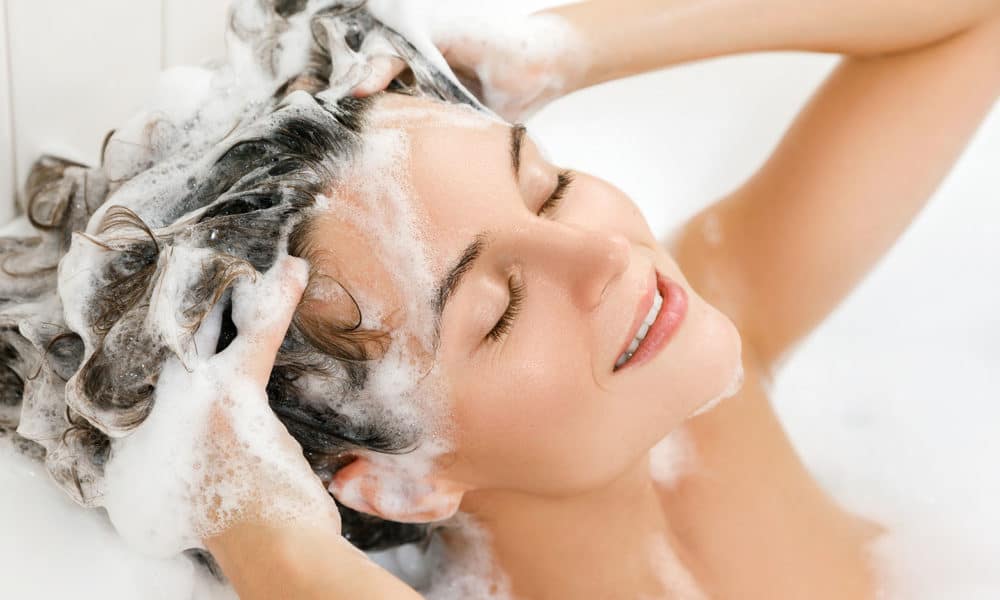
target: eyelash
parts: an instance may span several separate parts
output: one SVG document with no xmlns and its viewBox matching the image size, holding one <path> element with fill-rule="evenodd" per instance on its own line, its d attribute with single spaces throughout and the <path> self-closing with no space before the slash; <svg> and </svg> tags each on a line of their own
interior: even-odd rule
<svg viewBox="0 0 1000 600">
<path fill-rule="evenodd" d="M 510 299 L 507 309 L 488 334 L 489 338 L 496 342 L 501 341 L 509 332 L 516 317 L 519 313 L 525 296 L 525 285 L 513 275 L 508 280 Z M 555 210 L 573 182 L 573 175 L 571 171 L 565 170 L 557 175 L 557 184 L 551 195 L 539 209 L 538 215 L 543 216 Z"/>
<path fill-rule="evenodd" d="M 540 208 L 538 212 L 539 217 L 545 215 L 555 210 L 574 181 L 572 172 L 568 170 L 564 170 L 558 174 L 556 187 L 551 195 Z"/>
<path fill-rule="evenodd" d="M 508 284 L 510 297 L 510 301 L 506 310 L 495 325 L 488 334 L 489 338 L 496 342 L 501 341 L 509 332 L 514 320 L 520 311 L 525 295 L 525 286 L 515 275 L 511 275 L 508 280 Z"/>
</svg>

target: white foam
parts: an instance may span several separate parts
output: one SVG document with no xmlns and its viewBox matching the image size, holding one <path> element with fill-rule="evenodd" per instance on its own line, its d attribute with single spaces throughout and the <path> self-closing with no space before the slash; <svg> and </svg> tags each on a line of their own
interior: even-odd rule
<svg viewBox="0 0 1000 600">
<path fill-rule="evenodd" d="M 456 54 L 479 57 L 475 67 L 477 77 L 482 85 L 485 104 L 509 120 L 522 120 L 529 117 L 546 104 L 569 91 L 574 78 L 579 78 L 589 67 L 591 53 L 583 39 L 567 21 L 556 15 L 544 14 L 526 16 L 509 12 L 494 11 L 485 15 L 481 10 L 461 16 L 441 10 L 439 18 L 431 21 L 434 39 L 445 47 L 464 47 Z"/>
<path fill-rule="evenodd" d="M 701 228 L 702 235 L 705 240 L 710 246 L 715 247 L 719 246 L 723 241 L 722 223 L 717 213 L 714 212 L 706 216 Z"/>
<path fill-rule="evenodd" d="M 649 465 L 651 478 L 659 485 L 665 487 L 671 487 L 683 476 L 697 467 L 697 456 L 689 435 L 685 429 L 682 427 L 672 432 L 649 451 Z"/>
<path fill-rule="evenodd" d="M 457 85 L 461 85 L 454 76 L 439 48 L 453 49 L 451 56 L 476 56 L 475 72 L 482 86 L 485 104 L 504 117 L 513 120 L 527 118 L 547 103 L 568 91 L 572 78 L 577 78 L 588 68 L 591 52 L 581 36 L 561 17 L 550 14 L 526 15 L 515 8 L 500 4 L 486 5 L 464 1 L 392 0 L 369 0 L 367 6 L 375 16 L 408 39 L 421 54 Z"/>
<path fill-rule="evenodd" d="M 382 129 L 367 132 L 363 148 L 346 179 L 353 183 L 352 192 L 361 198 L 363 226 L 372 239 L 372 249 L 379 257 L 381 264 L 393 266 L 389 271 L 397 290 L 402 292 L 403 307 L 407 316 L 407 334 L 415 334 L 424 351 L 432 351 L 433 320 L 429 319 L 435 286 L 434 271 L 425 240 L 423 217 L 414 206 L 415 196 L 408 170 L 410 141 L 404 131 L 397 129 Z"/>
<path fill-rule="evenodd" d="M 472 598 L 488 600 L 506 600 L 512 597 L 510 580 L 496 566 L 492 552 L 492 540 L 488 531 L 468 515 L 459 514 L 447 524 L 452 541 L 452 546 L 461 548 L 461 555 L 446 551 L 442 541 L 437 539 L 429 554 L 435 568 L 431 574 L 429 587 L 423 595 L 430 600 L 463 600 Z"/>
<path fill-rule="evenodd" d="M 483 130 L 489 128 L 491 124 L 502 123 L 502 120 L 495 116 L 488 115 L 467 105 L 440 105 L 433 107 L 418 106 L 410 103 L 405 105 L 388 107 L 383 105 L 368 118 L 374 127 L 397 127 L 405 124 L 408 129 L 417 130 L 424 128 L 433 128 L 450 127 L 477 130 Z"/>
<path fill-rule="evenodd" d="M 458 85 L 457 81 L 434 40 L 432 29 L 435 15 L 440 14 L 425 0 L 367 0 L 367 7 L 374 16 L 408 40 L 416 49 L 444 74 Z"/>
<path fill-rule="evenodd" d="M 744 370 L 741 362 L 739 362 L 734 376 L 727 388 L 720 394 L 707 402 L 693 412 L 687 419 L 693 418 L 708 412 L 715 408 L 724 401 L 736 395 L 741 389 L 744 382 Z"/>
<path fill-rule="evenodd" d="M 4 596 L 14 598 L 78 598 L 174 600 L 237 600 L 232 589 L 217 582 L 204 570 L 185 557 L 154 558 L 142 555 L 124 543 L 99 512 L 81 509 L 51 483 L 39 463 L 17 454 L 6 437 L 0 436 L 0 527 L 3 534 L 0 544 L 0 564 L 4 565 Z"/>
<path fill-rule="evenodd" d="M 430 479 L 436 462 L 451 446 L 448 442 L 438 437 L 427 437 L 415 450 L 402 454 L 385 454 L 373 452 L 360 453 L 373 465 L 364 481 L 355 479 L 342 486 L 330 487 L 330 491 L 341 501 L 355 506 L 369 504 L 362 491 L 363 487 L 371 486 L 377 489 L 370 505 L 391 520 L 410 520 L 396 515 L 407 515 L 412 513 L 412 507 L 419 506 L 421 514 L 428 512 L 440 515 L 442 519 L 452 517 L 458 509 L 457 501 L 461 498 L 447 493 L 451 490 L 438 489 Z"/>
<path fill-rule="evenodd" d="M 675 600 L 707 600 L 708 596 L 701 590 L 694 578 L 663 536 L 654 534 L 649 536 L 646 541 L 647 549 L 651 560 L 657 567 L 657 572 L 661 578 L 661 583 L 665 589 L 670 590 L 670 599 Z M 636 600 L 657 600 L 657 598 L 642 595 Z"/>
<path fill-rule="evenodd" d="M 26 216 L 20 216 L 5 224 L 0 227 L 0 237 L 30 237 L 36 235 L 36 232 Z"/>
<path fill-rule="evenodd" d="M 118 531 L 129 543 L 149 555 L 167 557 L 189 548 L 203 548 L 203 539 L 246 517 L 282 520 L 310 514 L 329 501 L 298 450 L 283 441 L 288 435 L 269 407 L 264 390 L 241 365 L 243 347 L 234 345 L 222 354 L 212 355 L 224 305 L 219 303 L 204 323 L 198 346 L 210 350 L 189 354 L 188 364 L 170 358 L 160 373 L 152 412 L 129 436 L 113 440 L 110 459 L 105 469 L 105 493 L 100 500 Z M 256 283 L 240 281 L 234 293 L 233 319 L 242 330 L 245 324 L 265 322 L 284 311 L 277 305 L 279 269 L 273 268 Z M 247 515 L 248 506 L 261 512 Z M 281 488 L 281 496 L 271 493 Z"/>
<path fill-rule="evenodd" d="M 205 263 L 215 252 L 206 248 L 189 248 L 170 246 L 163 249 L 159 257 L 160 278 L 154 283 L 146 325 L 150 332 L 157 334 L 169 350 L 185 365 L 194 360 L 196 350 L 191 336 L 187 331 L 188 323 L 178 322 L 183 310 L 182 302 L 187 292 L 199 277 L 199 272 L 191 266 Z"/>
<path fill-rule="evenodd" d="M 424 432 L 415 451 L 400 455 L 365 454 L 374 465 L 382 493 L 380 504 L 388 509 L 401 511 L 416 495 L 426 498 L 429 491 L 421 480 L 432 472 L 436 461 L 451 448 L 442 433 L 444 416 L 447 412 L 447 388 L 435 366 L 433 295 L 436 288 L 435 268 L 425 240 L 423 216 L 417 207 L 409 171 L 409 138 L 402 129 L 372 127 L 366 134 L 364 145 L 344 180 L 353 198 L 332 203 L 329 215 L 366 233 L 368 249 L 386 269 L 397 298 L 402 302 L 401 311 L 386 304 L 386 298 L 373 297 L 362 290 L 350 289 L 361 308 L 364 328 L 390 331 L 390 338 L 386 354 L 368 363 L 369 371 L 365 386 L 356 402 L 338 407 L 345 415 L 364 420 L 375 410 L 381 419 Z M 394 322 L 390 328 L 385 321 L 390 314 L 403 316 L 401 322 Z M 338 496 L 352 493 L 349 487 L 338 491 Z"/>
</svg>

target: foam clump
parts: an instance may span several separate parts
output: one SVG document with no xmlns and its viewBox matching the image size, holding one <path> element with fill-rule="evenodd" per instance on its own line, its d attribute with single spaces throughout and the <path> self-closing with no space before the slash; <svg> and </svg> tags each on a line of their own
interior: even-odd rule
<svg viewBox="0 0 1000 600">
<path fill-rule="evenodd" d="M 3 533 L 0 555 L 4 565 L 4 598 L 76 598 L 131 599 L 238 600 L 235 592 L 215 579 L 190 556 L 150 557 L 136 552 L 121 539 L 98 512 L 81 510 L 48 480 L 36 457 L 25 451 L 23 438 L 0 435 L 0 529 Z"/>
<path fill-rule="evenodd" d="M 524 15 L 501 4 L 484 11 L 482 4 L 459 1 L 395 0 L 370 0 L 371 10 L 381 19 L 413 42 L 415 47 L 443 72 L 450 72 L 439 48 L 446 49 L 449 61 L 471 71 L 465 75 L 472 76 L 486 105 L 508 120 L 526 119 L 547 103 L 570 91 L 590 66 L 592 53 L 584 39 L 564 18 L 551 14 Z"/>
</svg>

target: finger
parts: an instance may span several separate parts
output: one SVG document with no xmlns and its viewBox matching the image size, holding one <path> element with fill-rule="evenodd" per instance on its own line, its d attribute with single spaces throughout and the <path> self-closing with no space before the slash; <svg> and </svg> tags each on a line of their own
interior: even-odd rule
<svg viewBox="0 0 1000 600">
<path fill-rule="evenodd" d="M 308 264 L 302 259 L 286 256 L 278 261 L 264 274 L 255 281 L 243 280 L 237 283 L 234 289 L 232 317 L 238 333 L 236 338 L 223 354 L 260 386 L 266 384 L 278 350 L 285 336 L 308 280 Z"/>
<path fill-rule="evenodd" d="M 205 358 L 214 355 L 220 337 L 225 306 L 225 302 L 217 302 L 200 323 L 194 336 L 195 348 L 198 356 Z"/>
<path fill-rule="evenodd" d="M 352 94 L 356 97 L 364 97 L 377 93 L 386 89 L 393 79 L 400 75 L 407 66 L 403 59 L 395 55 L 379 55 L 371 58 L 368 63 L 371 69 L 369 76 L 352 90 Z"/>
<path fill-rule="evenodd" d="M 463 34 L 459 34 L 454 36 L 445 38 L 437 42 L 444 58 L 453 69 L 460 69 L 473 72 L 481 65 L 491 58 L 491 46 L 486 40 L 476 39 L 471 36 Z"/>
</svg>

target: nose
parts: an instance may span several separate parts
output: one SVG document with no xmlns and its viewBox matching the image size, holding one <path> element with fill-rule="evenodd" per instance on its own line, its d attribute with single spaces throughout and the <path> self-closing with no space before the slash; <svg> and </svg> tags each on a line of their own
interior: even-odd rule
<svg viewBox="0 0 1000 600">
<path fill-rule="evenodd" d="M 535 247 L 539 253 L 537 264 L 546 270 L 546 277 L 559 282 L 569 291 L 574 302 L 583 310 L 591 310 L 600 303 L 609 284 L 627 270 L 631 255 L 631 244 L 623 235 L 586 229 L 569 225 L 553 224 L 556 231 L 548 231 L 545 235 L 536 237 L 541 243 Z"/>
</svg>

